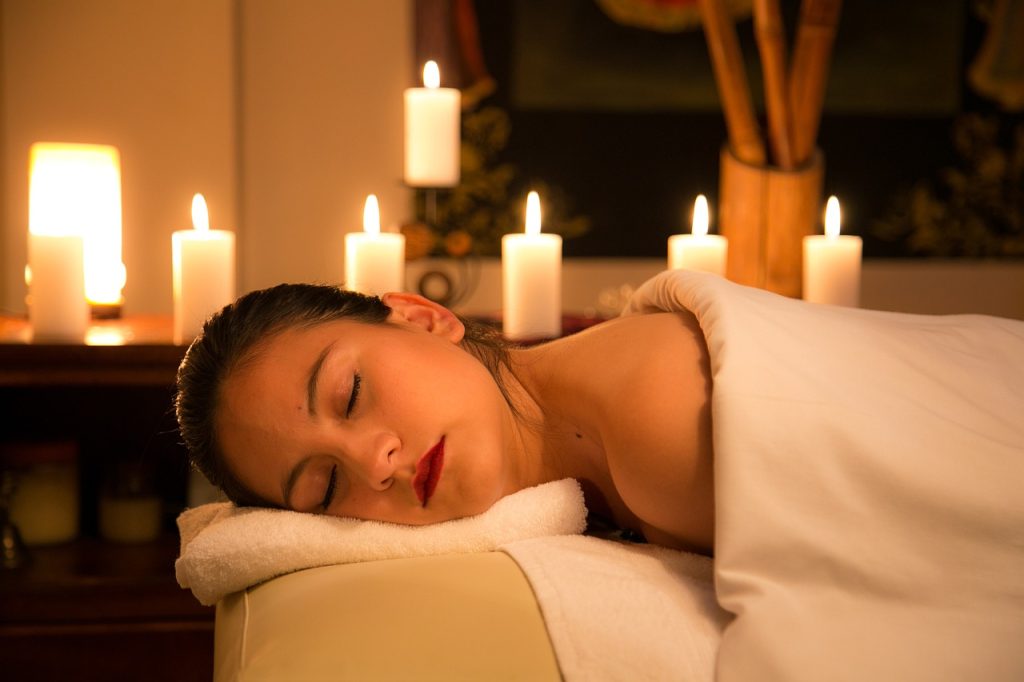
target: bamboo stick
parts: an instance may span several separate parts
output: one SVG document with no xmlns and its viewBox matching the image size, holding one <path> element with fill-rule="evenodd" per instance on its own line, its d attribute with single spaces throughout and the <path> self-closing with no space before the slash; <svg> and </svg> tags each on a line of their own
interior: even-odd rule
<svg viewBox="0 0 1024 682">
<path fill-rule="evenodd" d="M 720 0 L 700 0 L 706 39 L 717 85 L 725 116 L 729 142 L 737 158 L 749 164 L 762 165 L 766 162 L 764 146 L 751 103 L 747 81 L 734 23 Z"/>
<path fill-rule="evenodd" d="M 778 0 L 755 0 L 753 5 L 755 32 L 762 68 L 769 143 L 775 163 L 783 169 L 791 169 L 794 165 L 791 137 L 791 119 L 787 89 L 785 30 L 783 26 Z"/>
<path fill-rule="evenodd" d="M 827 75 L 835 35 L 841 8 L 841 0 L 802 0 L 789 79 L 789 103 L 792 120 L 794 162 L 798 165 L 806 162 L 813 154 L 822 113 Z"/>
</svg>

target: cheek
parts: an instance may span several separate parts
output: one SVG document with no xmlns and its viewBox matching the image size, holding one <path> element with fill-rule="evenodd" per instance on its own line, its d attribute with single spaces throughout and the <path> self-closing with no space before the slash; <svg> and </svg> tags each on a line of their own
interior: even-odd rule
<svg viewBox="0 0 1024 682">
<path fill-rule="evenodd" d="M 367 520 L 399 523 L 408 522 L 407 519 L 401 518 L 401 509 L 390 499 L 390 495 L 372 491 L 360 490 L 349 490 L 341 505 L 332 510 L 332 514 L 344 517 Z"/>
</svg>

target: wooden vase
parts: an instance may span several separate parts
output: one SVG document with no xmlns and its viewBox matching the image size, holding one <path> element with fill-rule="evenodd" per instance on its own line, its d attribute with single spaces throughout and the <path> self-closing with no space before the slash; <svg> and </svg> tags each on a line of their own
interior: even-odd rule
<svg viewBox="0 0 1024 682">
<path fill-rule="evenodd" d="M 738 160 L 726 146 L 720 156 L 720 173 L 719 222 L 721 234 L 728 239 L 727 277 L 736 282 L 799 298 L 802 292 L 802 237 L 816 233 L 822 209 L 823 157 L 817 149 L 808 163 L 796 169 L 786 170 L 776 167 L 751 165 Z"/>
</svg>

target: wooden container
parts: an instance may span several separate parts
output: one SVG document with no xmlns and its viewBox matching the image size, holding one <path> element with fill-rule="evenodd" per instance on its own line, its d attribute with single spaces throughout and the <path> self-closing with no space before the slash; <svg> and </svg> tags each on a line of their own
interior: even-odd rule
<svg viewBox="0 0 1024 682">
<path fill-rule="evenodd" d="M 798 169 L 786 170 L 775 167 L 750 165 L 738 160 L 726 145 L 721 152 L 720 167 L 719 225 L 721 234 L 729 240 L 726 277 L 735 282 L 764 289 L 787 296 L 800 298 L 802 291 L 802 241 L 804 236 L 815 233 L 822 211 L 823 158 L 817 150 L 808 163 Z"/>
</svg>

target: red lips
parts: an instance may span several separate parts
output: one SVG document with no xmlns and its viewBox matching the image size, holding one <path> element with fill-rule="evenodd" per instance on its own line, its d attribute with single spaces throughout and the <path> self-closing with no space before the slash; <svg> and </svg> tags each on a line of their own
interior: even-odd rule
<svg viewBox="0 0 1024 682">
<path fill-rule="evenodd" d="M 416 466 L 416 472 L 412 484 L 417 497 L 424 508 L 433 494 L 440 478 L 444 460 L 444 436 L 440 441 L 421 457 Z"/>
</svg>

